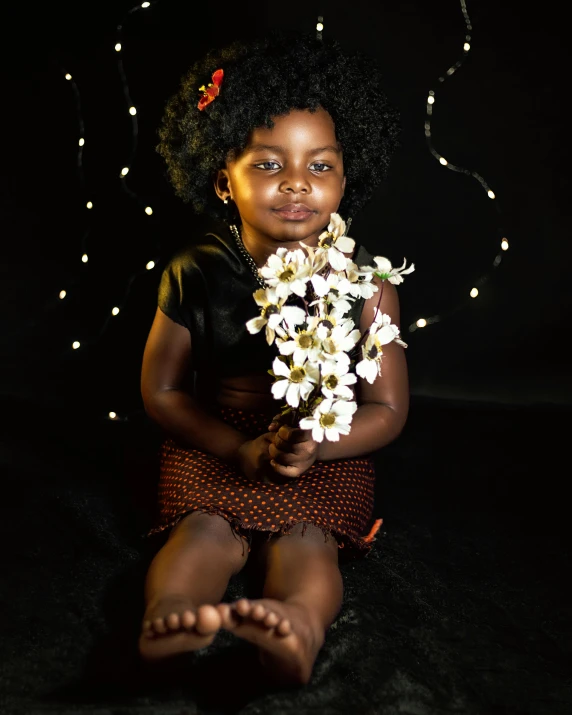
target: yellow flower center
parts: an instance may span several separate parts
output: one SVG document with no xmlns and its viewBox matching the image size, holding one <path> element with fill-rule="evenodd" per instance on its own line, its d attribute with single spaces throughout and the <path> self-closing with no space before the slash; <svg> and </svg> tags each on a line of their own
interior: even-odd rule
<svg viewBox="0 0 572 715">
<path fill-rule="evenodd" d="M 294 383 L 299 383 L 303 381 L 306 375 L 305 369 L 301 367 L 294 367 L 290 373 L 290 381 Z"/>
<path fill-rule="evenodd" d="M 278 276 L 280 281 L 284 282 L 288 282 L 291 281 L 295 274 L 294 270 L 292 268 L 288 267 Z"/>
<path fill-rule="evenodd" d="M 375 360 L 379 358 L 383 353 L 383 351 L 380 345 L 376 344 L 374 344 L 370 349 L 367 354 L 368 359 L 373 360 Z"/>
<path fill-rule="evenodd" d="M 333 390 L 338 386 L 339 381 L 337 376 L 335 375 L 329 375 L 325 378 L 324 383 L 325 385 L 328 389 Z"/>
<path fill-rule="evenodd" d="M 262 316 L 267 319 L 270 315 L 275 314 L 280 312 L 279 308 L 277 306 L 273 304 L 268 304 L 270 305 L 265 306 L 262 312 Z"/>
<path fill-rule="evenodd" d="M 311 335 L 307 333 L 301 333 L 298 339 L 299 346 L 303 349 L 307 349 L 311 347 L 313 343 L 313 339 Z"/>
<path fill-rule="evenodd" d="M 328 232 L 326 236 L 319 240 L 319 247 L 326 248 L 328 248 L 332 246 L 335 240 L 335 236 L 333 232 Z"/>
<path fill-rule="evenodd" d="M 329 319 L 323 319 L 319 321 L 318 325 L 326 327 L 328 330 L 332 330 L 335 325 L 336 324 Z"/>
<path fill-rule="evenodd" d="M 328 413 L 321 415 L 320 420 L 320 425 L 324 428 L 328 428 L 332 427 L 335 423 L 336 417 L 334 413 Z"/>
</svg>

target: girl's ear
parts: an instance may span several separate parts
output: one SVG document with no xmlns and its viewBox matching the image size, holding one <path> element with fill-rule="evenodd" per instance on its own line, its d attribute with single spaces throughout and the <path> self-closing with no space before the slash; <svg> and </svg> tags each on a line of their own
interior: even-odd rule
<svg viewBox="0 0 572 715">
<path fill-rule="evenodd" d="M 231 193 L 230 180 L 229 173 L 227 169 L 220 169 L 217 173 L 214 180 L 214 185 L 215 191 L 218 197 L 222 200 L 224 200 L 228 198 L 232 198 Z"/>
<path fill-rule="evenodd" d="M 342 196 L 345 192 L 346 184 L 346 176 L 344 175 L 342 183 Z"/>
</svg>

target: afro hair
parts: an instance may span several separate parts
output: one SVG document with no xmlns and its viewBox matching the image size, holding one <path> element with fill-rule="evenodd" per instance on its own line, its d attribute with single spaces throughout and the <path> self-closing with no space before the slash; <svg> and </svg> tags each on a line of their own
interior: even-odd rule
<svg viewBox="0 0 572 715">
<path fill-rule="evenodd" d="M 376 186 L 386 178 L 392 154 L 399 145 L 400 122 L 398 110 L 390 104 L 383 90 L 380 73 L 373 60 L 361 53 L 344 51 L 337 41 L 305 35 L 274 32 L 262 39 L 247 43 L 236 42 L 224 49 L 212 51 L 192 66 L 182 79 L 179 91 L 168 100 L 158 133 L 160 141 L 155 150 L 166 160 L 168 177 L 178 196 L 198 213 L 204 213 L 216 219 L 225 219 L 228 215 L 213 188 L 214 177 L 229 159 L 236 158 L 247 145 L 250 133 L 257 127 L 273 128 L 272 117 L 285 115 L 294 109 L 325 109 L 332 116 L 338 140 L 342 147 L 347 185 L 339 210 L 345 216 L 353 215 L 368 202 Z M 225 71 L 219 96 L 202 111 L 198 109 L 199 87 L 210 83 L 213 72 L 221 67 Z"/>
</svg>

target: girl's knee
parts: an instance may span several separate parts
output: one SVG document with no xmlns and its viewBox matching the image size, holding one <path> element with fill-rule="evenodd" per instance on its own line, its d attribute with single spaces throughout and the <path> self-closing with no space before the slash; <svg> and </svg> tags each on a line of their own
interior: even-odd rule
<svg viewBox="0 0 572 715">
<path fill-rule="evenodd" d="M 219 547 L 232 558 L 237 560 L 237 566 L 242 568 L 248 557 L 248 543 L 247 539 L 237 534 L 226 519 L 218 514 L 210 514 L 198 511 L 193 511 L 182 519 L 173 529 L 169 538 L 178 537 L 185 537 L 211 545 L 215 547 Z"/>
</svg>

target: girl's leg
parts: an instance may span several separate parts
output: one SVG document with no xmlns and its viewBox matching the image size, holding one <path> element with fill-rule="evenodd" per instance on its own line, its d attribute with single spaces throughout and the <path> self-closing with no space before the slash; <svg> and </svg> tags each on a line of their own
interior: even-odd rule
<svg viewBox="0 0 572 715">
<path fill-rule="evenodd" d="M 219 516 L 194 511 L 174 527 L 167 542 L 154 558 L 147 574 L 145 588 L 146 609 L 139 645 L 140 653 L 145 660 L 156 660 L 181 652 L 201 648 L 211 643 L 220 626 L 220 616 L 215 607 L 224 595 L 231 576 L 239 572 L 245 564 L 248 557 L 248 545 L 246 539 L 236 536 L 227 521 Z"/>
<path fill-rule="evenodd" d="M 338 614 L 342 604 L 343 592 L 342 578 L 338 566 L 338 544 L 331 535 L 326 542 L 321 530 L 308 523 L 303 537 L 303 523 L 296 525 L 289 535 L 274 537 L 261 547 L 260 558 L 266 574 L 262 600 L 241 599 L 234 604 L 221 604 L 217 607 L 222 619 L 222 626 L 259 646 L 263 664 L 279 681 L 300 684 L 309 682 L 316 657 L 324 641 L 326 631 Z"/>
</svg>

